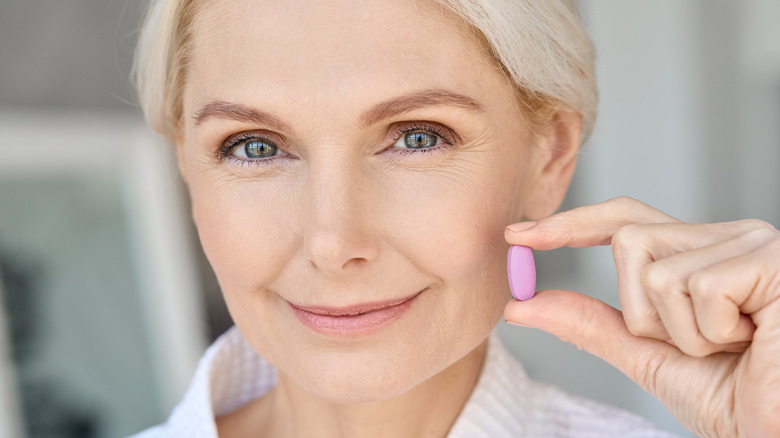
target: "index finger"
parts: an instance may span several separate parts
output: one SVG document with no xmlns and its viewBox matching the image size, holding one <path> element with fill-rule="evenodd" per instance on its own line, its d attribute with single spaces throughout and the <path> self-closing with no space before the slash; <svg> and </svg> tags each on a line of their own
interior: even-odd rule
<svg viewBox="0 0 780 438">
<path fill-rule="evenodd" d="M 548 250 L 564 247 L 580 248 L 610 244 L 615 233 L 623 226 L 636 223 L 681 223 L 677 219 L 632 198 L 620 197 L 597 204 L 580 207 L 559 213 L 540 220 L 531 228 L 520 226 L 516 227 L 519 231 L 512 230 L 514 224 L 505 228 L 505 239 L 509 244 L 527 246 L 537 250 Z"/>
</svg>

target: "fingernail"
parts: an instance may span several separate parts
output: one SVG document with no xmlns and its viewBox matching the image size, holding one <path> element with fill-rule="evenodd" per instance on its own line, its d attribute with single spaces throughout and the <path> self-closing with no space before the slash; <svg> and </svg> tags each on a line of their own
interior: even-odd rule
<svg viewBox="0 0 780 438">
<path fill-rule="evenodd" d="M 513 297 L 519 300 L 527 300 L 533 297 L 535 293 L 536 283 L 536 275 L 535 264 L 532 251 L 529 247 L 513 245 L 509 249 L 507 259 L 507 269 L 510 288 Z"/>
<path fill-rule="evenodd" d="M 514 232 L 519 232 L 526 231 L 534 227 L 538 224 L 538 221 L 526 221 L 524 222 L 520 222 L 512 224 L 506 227 L 511 231 Z"/>
<path fill-rule="evenodd" d="M 523 327 L 530 327 L 530 326 L 515 322 L 511 321 L 505 320 L 505 323 L 516 326 Z"/>
</svg>

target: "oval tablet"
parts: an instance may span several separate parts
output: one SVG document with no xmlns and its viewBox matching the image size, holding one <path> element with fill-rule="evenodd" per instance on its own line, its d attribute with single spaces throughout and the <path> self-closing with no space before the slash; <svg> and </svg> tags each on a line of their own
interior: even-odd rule
<svg viewBox="0 0 780 438">
<path fill-rule="evenodd" d="M 536 278 L 535 263 L 531 248 L 524 246 L 520 246 L 514 245 L 509 248 L 507 262 L 507 269 L 510 288 L 513 297 L 518 300 L 527 300 L 533 297 L 535 293 L 536 283 Z"/>
</svg>

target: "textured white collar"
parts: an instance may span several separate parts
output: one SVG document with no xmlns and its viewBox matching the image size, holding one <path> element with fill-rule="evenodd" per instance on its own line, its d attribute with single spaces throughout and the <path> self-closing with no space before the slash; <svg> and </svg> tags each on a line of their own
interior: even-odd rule
<svg viewBox="0 0 780 438">
<path fill-rule="evenodd" d="M 674 436 L 654 428 L 650 423 L 634 414 L 588 400 L 566 394 L 556 388 L 530 380 L 519 363 L 504 347 L 495 334 L 489 338 L 487 357 L 477 386 L 449 433 L 447 438 L 554 437 L 622 437 L 665 438 Z M 275 368 L 256 353 L 234 326 L 220 337 L 205 353 L 183 399 L 175 409 L 166 423 L 141 433 L 135 438 L 165 438 L 172 437 L 217 438 L 215 417 L 234 410 L 248 402 L 265 394 L 276 385 L 277 375 Z"/>
</svg>

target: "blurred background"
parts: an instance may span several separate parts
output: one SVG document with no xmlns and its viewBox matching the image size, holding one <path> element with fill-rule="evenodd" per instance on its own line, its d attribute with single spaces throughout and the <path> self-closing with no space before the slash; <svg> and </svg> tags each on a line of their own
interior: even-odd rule
<svg viewBox="0 0 780 438">
<path fill-rule="evenodd" d="M 231 324 L 214 279 L 201 253 L 189 218 L 185 196 L 167 145 L 144 127 L 128 78 L 144 0 L 0 0 L 0 437 L 120 437 L 163 421 L 181 396 L 205 347 Z M 598 50 L 598 74 L 601 97 L 598 126 L 581 153 L 579 167 L 564 208 L 598 202 L 620 195 L 632 196 L 684 220 L 698 223 L 756 217 L 780 226 L 780 2 L 773 0 L 728 1 L 724 0 L 592 0 L 579 3 Z M 497 332 L 523 361 L 532 377 L 562 386 L 566 390 L 638 412 L 663 428 L 691 437 L 659 404 L 611 367 L 545 334 L 501 324 Z M 538 253 L 539 288 L 570 288 L 618 305 L 610 248 Z"/>
</svg>

